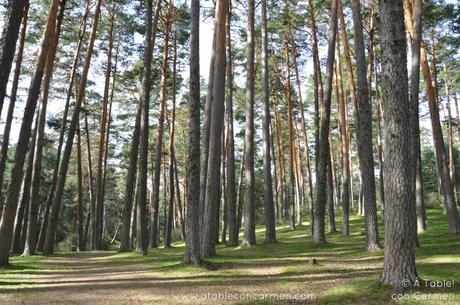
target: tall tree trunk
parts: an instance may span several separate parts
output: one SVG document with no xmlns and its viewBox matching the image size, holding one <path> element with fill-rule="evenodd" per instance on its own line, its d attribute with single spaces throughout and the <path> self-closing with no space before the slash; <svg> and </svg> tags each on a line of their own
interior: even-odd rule
<svg viewBox="0 0 460 305">
<path fill-rule="evenodd" d="M 41 84 L 47 57 L 49 49 L 53 41 L 56 23 L 56 18 L 59 4 L 59 0 L 52 0 L 50 7 L 48 17 L 42 39 L 41 47 L 34 74 L 31 79 L 26 105 L 24 111 L 21 128 L 19 134 L 14 159 L 14 163 L 11 175 L 11 181 L 9 186 L 0 224 L 0 265 L 4 265 L 8 263 L 13 225 L 23 174 L 24 163 L 31 133 L 31 128 Z"/>
<path fill-rule="evenodd" d="M 187 197 L 186 225 L 185 229 L 186 237 L 186 241 L 184 259 L 185 263 L 193 263 L 197 265 L 201 264 L 200 249 L 200 222 L 199 224 L 200 213 L 199 209 L 200 205 L 200 196 L 201 192 L 196 191 L 200 189 L 200 65 L 199 44 L 200 4 L 200 0 L 191 0 L 190 41 L 190 73 L 189 84 L 190 88 L 189 105 L 189 128 L 188 137 L 189 145 L 188 154 L 187 185 L 186 189 Z"/>
<path fill-rule="evenodd" d="M 323 85 L 319 55 L 318 47 L 317 30 L 315 13 L 314 0 L 308 0 L 309 12 L 309 16 L 311 25 L 313 57 L 314 77 L 314 82 L 315 84 L 314 89 L 315 127 L 315 162 L 316 174 L 318 171 L 320 128 L 320 108 L 323 101 L 324 96 Z M 311 207 L 311 222 L 310 226 L 311 233 L 313 236 L 314 226 L 314 205 L 312 202 Z"/>
<path fill-rule="evenodd" d="M 276 242 L 276 225 L 273 196 L 271 168 L 271 150 L 270 123 L 271 119 L 270 112 L 270 105 L 269 94 L 270 90 L 269 85 L 268 41 L 267 32 L 267 0 L 262 0 L 262 70 L 263 113 L 262 119 L 263 131 L 263 153 L 264 175 L 264 191 L 265 213 L 265 218 L 266 232 L 265 241 L 268 243 Z"/>
<path fill-rule="evenodd" d="M 313 235 L 315 243 L 326 243 L 325 232 L 325 205 L 326 201 L 327 161 L 329 157 L 329 133 L 330 123 L 331 99 L 335 51 L 335 42 L 337 30 L 337 0 L 332 0 L 330 23 L 329 29 L 327 65 L 326 74 L 326 86 L 324 93 L 323 103 L 321 105 L 320 133 L 318 150 L 317 171 L 317 181 L 316 185 L 317 189 L 317 193 L 314 210 L 314 230 Z"/>
<path fill-rule="evenodd" d="M 94 250 L 95 248 L 95 242 L 96 226 L 97 224 L 95 220 L 96 214 L 96 199 L 93 170 L 93 161 L 91 145 L 91 141 L 89 127 L 88 116 L 88 112 L 84 110 L 84 129 L 86 140 L 87 162 L 88 182 L 88 186 L 90 202 L 90 210 L 91 212 L 87 215 L 91 215 L 90 223 L 91 221 L 91 249 Z M 83 100 L 83 107 L 86 108 L 86 100 Z"/>
<path fill-rule="evenodd" d="M 245 122 L 245 150 L 244 183 L 244 234 L 242 244 L 249 247 L 254 246 L 256 242 L 255 235 L 255 185 L 254 162 L 254 80 L 255 76 L 254 61 L 254 13 L 255 7 L 254 0 L 248 0 L 248 16 L 247 39 L 247 66 L 246 89 Z"/>
<path fill-rule="evenodd" d="M 342 186 L 341 184 L 342 226 L 342 234 L 348 237 L 349 233 L 350 193 L 350 181 L 351 181 L 349 148 L 348 135 L 348 126 L 346 117 L 347 111 L 343 89 L 342 72 L 342 67 L 340 55 L 339 39 L 337 39 L 336 44 L 336 88 L 336 97 L 338 104 L 338 118 L 340 134 L 341 167 L 342 172 L 341 179 Z M 343 33 L 345 30 L 343 23 L 341 23 L 341 32 Z M 340 4 L 341 20 L 343 16 L 341 1 Z"/>
<path fill-rule="evenodd" d="M 274 105 L 275 120 L 276 132 L 278 152 L 279 165 L 280 169 L 280 182 L 279 186 L 280 202 L 280 215 L 283 222 L 285 219 L 286 193 L 285 190 L 286 180 L 285 176 L 286 176 L 285 164 L 284 155 L 284 146 L 283 139 L 281 133 L 281 126 L 278 109 L 278 105 Z"/>
<path fill-rule="evenodd" d="M 132 141 L 129 158 L 129 165 L 127 175 L 127 182 L 125 190 L 125 195 L 122 216 L 123 219 L 121 235 L 121 240 L 119 252 L 128 252 L 131 248 L 131 243 L 133 234 L 131 229 L 133 225 L 132 218 L 133 218 L 132 214 L 137 210 L 136 203 L 133 207 L 133 201 L 136 201 L 137 186 L 136 182 L 137 176 L 137 166 L 139 149 L 140 133 L 140 125 L 142 113 L 142 105 L 140 100 L 136 118 L 135 125 L 134 127 Z M 156 32 L 160 9 L 161 9 L 161 1 L 156 1 L 155 14 L 152 24 L 152 32 Z M 156 36 L 152 33 L 151 37 L 152 41 L 152 46 L 154 44 Z"/>
<path fill-rule="evenodd" d="M 211 119 L 211 115 L 213 103 L 213 87 L 215 66 L 216 46 L 216 31 L 214 31 L 212 49 L 210 62 L 209 69 L 208 83 L 206 99 L 204 113 L 204 121 L 201 133 L 202 137 L 201 146 L 204 148 L 199 152 L 201 153 L 200 160 L 201 167 L 200 170 L 200 186 L 199 217 L 199 221 L 200 231 L 203 230 L 204 209 L 205 209 L 208 168 L 209 146 L 210 129 Z M 202 236 L 200 234 L 200 241 Z"/>
<path fill-rule="evenodd" d="M 3 205 L 3 198 L 2 189 L 6 163 L 8 155 L 9 142 L 15 105 L 16 104 L 18 88 L 21 71 L 21 67 L 23 59 L 24 51 L 24 47 L 28 23 L 29 1 L 27 0 L 25 2 L 21 29 L 19 46 L 18 53 L 16 59 L 14 74 L 10 98 L 10 102 L 8 108 L 3 135 L 0 156 L 0 206 Z"/>
<path fill-rule="evenodd" d="M 447 77 L 447 72 L 445 66 L 444 67 L 445 74 L 444 83 L 445 91 L 447 103 L 448 123 L 448 138 L 449 160 L 449 170 L 452 183 L 454 190 L 454 194 L 455 202 L 457 202 L 456 181 L 456 169 L 454 153 L 453 132 L 452 121 L 451 104 L 449 88 L 449 80 Z"/>
<path fill-rule="evenodd" d="M 104 152 L 103 172 L 102 193 L 102 202 L 104 202 L 106 194 L 107 176 L 107 166 L 109 154 L 110 138 L 110 133 L 112 122 L 112 115 L 113 103 L 115 91 L 117 76 L 119 44 L 118 42 L 116 49 L 116 52 L 113 70 L 112 77 L 112 83 L 110 97 L 108 115 L 106 131 L 105 147 Z M 103 234 L 105 230 L 106 219 L 105 214 L 105 209 L 104 207 L 103 230 Z M 121 223 L 116 226 L 116 233 L 112 239 L 116 238 L 119 230 L 121 226 Z M 110 243 L 113 244 L 113 242 Z"/>
<path fill-rule="evenodd" d="M 3 29 L 0 39 L 0 114 L 1 114 L 5 97 L 10 73 L 16 49 L 16 44 L 18 37 L 22 18 L 27 15 L 27 11 L 23 8 L 29 6 L 28 0 L 9 0 L 6 4 L 6 12 L 4 20 Z"/>
<path fill-rule="evenodd" d="M 364 207 L 365 223 L 366 245 L 367 250 L 372 251 L 377 250 L 381 248 L 379 241 L 376 200 L 375 187 L 374 162 L 372 140 L 372 107 L 369 99 L 369 95 L 367 77 L 367 67 L 365 55 L 365 46 L 364 42 L 361 9 L 359 0 L 352 0 L 352 11 L 354 27 L 354 37 L 356 58 L 357 74 L 357 106 L 358 110 L 357 123 L 357 141 L 358 151 L 362 181 L 363 203 Z"/>
<path fill-rule="evenodd" d="M 226 100 L 226 125 L 227 129 L 226 133 L 227 139 L 226 163 L 227 203 L 228 209 L 227 213 L 228 217 L 227 221 L 228 225 L 228 246 L 232 247 L 237 245 L 238 241 L 238 228 L 237 209 L 235 171 L 235 152 L 234 137 L 233 122 L 234 118 L 233 113 L 233 60 L 231 38 L 231 17 L 232 15 L 230 5 L 229 7 L 229 12 L 227 17 L 226 32 L 227 52 L 226 83 L 227 81 Z"/>
<path fill-rule="evenodd" d="M 60 5 L 59 13 L 57 17 L 57 22 L 53 41 L 49 51 L 44 73 L 44 79 L 42 85 L 42 90 L 37 121 L 38 122 L 36 134 L 31 181 L 31 188 L 25 190 L 30 193 L 28 222 L 26 244 L 23 255 L 26 256 L 35 254 L 35 245 L 37 226 L 37 216 L 40 203 L 40 186 L 42 171 L 42 157 L 45 132 L 46 116 L 49 93 L 50 84 L 52 77 L 53 71 L 61 29 L 61 27 L 64 16 L 65 7 L 67 0 L 61 0 Z"/>
<path fill-rule="evenodd" d="M 58 219 L 67 172 L 77 125 L 79 121 L 81 108 L 85 93 L 87 79 L 92 57 L 97 31 L 101 9 L 102 0 L 98 0 L 96 4 L 92 28 L 88 44 L 88 48 L 77 94 L 75 106 L 71 121 L 69 126 L 67 139 L 62 160 L 60 162 L 58 178 L 56 186 L 55 195 L 52 202 L 50 212 L 49 221 L 46 232 L 46 236 L 43 249 L 43 254 L 48 255 L 54 253 L 54 242 Z"/>
<path fill-rule="evenodd" d="M 25 212 L 29 204 L 30 198 L 30 194 L 28 190 L 30 190 L 32 173 L 33 167 L 34 151 L 35 147 L 35 141 L 37 130 L 38 118 L 35 121 L 35 128 L 32 137 L 31 146 L 28 153 L 27 158 L 26 167 L 23 181 L 21 187 L 21 191 L 19 199 L 19 203 L 17 209 L 14 224 L 12 239 L 11 252 L 14 253 L 19 253 L 21 250 L 21 235 L 26 232 L 22 232 L 22 227 L 23 221 L 27 218 L 27 214 Z"/>
<path fill-rule="evenodd" d="M 411 57 L 410 90 L 410 117 L 412 128 L 412 156 L 414 171 L 414 177 L 413 177 L 415 196 L 415 205 L 417 212 L 417 227 L 419 231 L 426 231 L 426 222 L 424 198 L 422 180 L 421 151 L 420 137 L 419 112 L 420 56 L 420 52 L 422 36 L 422 0 L 407 0 L 405 3 L 405 8 L 406 20 L 408 27 L 409 36 L 411 40 Z M 412 15 L 409 11 L 412 6 Z"/>
<path fill-rule="evenodd" d="M 169 192 L 168 211 L 168 215 L 166 220 L 165 241 L 165 247 L 170 247 L 172 240 L 172 232 L 174 216 L 174 199 L 175 195 L 174 166 L 174 140 L 176 112 L 176 99 L 177 89 L 176 85 L 177 75 L 177 40 L 178 39 L 174 38 L 173 62 L 172 97 L 172 102 L 171 117 L 169 127 L 170 128 L 169 143 L 168 154 L 169 160 L 168 168 L 169 166 Z"/>
<path fill-rule="evenodd" d="M 182 240 L 186 241 L 185 240 L 186 233 L 185 232 L 185 223 L 183 207 L 181 200 L 181 197 L 179 183 L 179 174 L 176 156 L 174 151 L 173 150 L 174 166 L 175 187 L 175 190 L 177 206 L 176 208 L 178 213 L 180 226 L 181 228 L 181 234 Z"/>
<path fill-rule="evenodd" d="M 288 122 L 289 136 L 289 172 L 288 195 L 288 201 L 290 224 L 290 229 L 295 231 L 295 211 L 294 207 L 295 195 L 295 157 L 294 138 L 293 115 L 291 89 L 291 73 L 290 71 L 291 67 L 289 55 L 289 44 L 287 39 L 284 40 L 286 73 L 285 86 L 287 105 Z M 287 1 L 286 3 L 286 12 L 288 15 Z"/>
<path fill-rule="evenodd" d="M 103 167 L 105 151 L 106 130 L 107 124 L 110 83 L 112 71 L 112 63 L 114 40 L 115 16 L 115 1 L 112 0 L 112 6 L 110 14 L 110 21 L 109 32 L 106 69 L 101 113 L 99 140 L 99 147 L 97 163 L 96 186 L 96 214 L 94 218 L 95 224 L 94 242 L 96 250 L 102 250 L 103 246 L 103 234 L 102 230 L 103 218 L 103 204 L 104 206 L 103 197 Z"/>
<path fill-rule="evenodd" d="M 206 201 L 205 202 L 202 227 L 201 254 L 205 257 L 210 257 L 215 255 L 215 242 L 216 238 L 215 223 L 217 220 L 215 217 L 221 197 L 220 187 L 221 143 L 222 123 L 224 116 L 225 94 L 226 49 L 226 31 L 225 24 L 228 11 L 228 1 L 222 0 L 217 1 L 215 28 L 215 57 L 214 76 L 212 92 L 213 100 L 213 106 L 211 111 L 209 135 L 209 152 L 207 166 Z"/>
<path fill-rule="evenodd" d="M 84 232 L 83 201 L 83 176 L 82 169 L 81 146 L 81 134 L 80 125 L 78 122 L 77 129 L 77 165 L 77 190 L 78 188 L 77 197 L 77 231 L 76 229 L 77 237 L 76 235 L 77 243 L 77 251 L 84 251 L 85 247 Z"/>
<path fill-rule="evenodd" d="M 314 200 L 313 199 L 313 191 L 312 174 L 310 160 L 310 154 L 308 138 L 307 125 L 304 112 L 305 111 L 302 97 L 300 76 L 299 75 L 299 69 L 297 61 L 298 54 L 296 45 L 293 37 L 291 37 L 293 52 L 293 60 L 296 77 L 297 90 L 298 100 L 300 108 L 301 120 L 302 136 L 304 144 L 305 154 L 305 158 L 307 174 L 307 190 L 309 197 L 309 204 L 312 205 Z"/>
<path fill-rule="evenodd" d="M 411 131 L 407 127 L 406 121 L 409 116 L 409 105 L 407 85 L 408 81 L 407 68 L 406 41 L 404 25 L 403 6 L 402 0 L 379 1 L 380 14 L 383 79 L 383 96 L 385 137 L 384 156 L 385 161 L 384 166 L 385 173 L 384 180 L 386 193 L 385 210 L 385 230 L 384 263 L 382 274 L 380 279 L 383 283 L 392 285 L 398 288 L 411 287 L 418 278 L 415 265 L 414 243 L 411 225 L 411 217 L 410 206 L 414 198 L 411 183 L 412 172 L 410 156 Z"/>
<path fill-rule="evenodd" d="M 429 69 L 425 47 L 422 47 L 421 52 L 421 63 L 424 79 L 425 86 L 429 103 L 430 114 L 437 162 L 439 166 L 441 186 L 445 200 L 445 205 L 448 217 L 449 229 L 449 233 L 456 234 L 460 234 L 460 221 L 456 205 L 454 194 L 454 189 L 450 178 L 443 137 L 439 116 L 439 110 L 436 95 L 436 91 L 432 84 L 431 74 Z"/>
<path fill-rule="evenodd" d="M 333 171 L 333 155 L 332 146 L 331 144 L 330 155 L 330 156 L 328 160 L 327 185 L 328 200 L 327 201 L 328 210 L 329 222 L 329 233 L 335 233 L 336 231 L 335 217 L 334 210 L 334 202 L 333 198 L 334 194 Z"/>
<path fill-rule="evenodd" d="M 153 37 L 153 31 L 152 27 L 153 19 L 153 0 L 145 0 L 146 14 L 146 31 L 144 39 L 144 66 L 140 102 L 139 106 L 141 110 L 139 136 L 138 180 L 137 203 L 137 218 L 136 237 L 137 237 L 136 250 L 139 254 L 146 255 L 148 247 L 147 217 L 146 213 L 147 199 L 147 185 L 148 163 L 149 124 L 149 116 L 150 94 L 152 79 Z M 152 228 L 154 224 L 152 221 Z"/>
<path fill-rule="evenodd" d="M 85 32 L 86 32 L 86 24 L 89 12 L 89 1 L 85 1 L 85 11 L 81 21 L 78 33 L 78 41 L 71 70 L 69 82 L 67 89 L 67 93 L 63 116 L 61 123 L 61 127 L 58 144 L 56 160 L 51 181 L 51 185 L 48 194 L 39 233 L 36 249 L 38 251 L 42 251 L 46 233 L 46 229 L 48 224 L 49 212 L 53 198 L 57 180 L 59 167 L 67 124 L 67 120 L 69 109 L 70 100 L 72 95 L 80 54 L 81 49 Z"/>
<path fill-rule="evenodd" d="M 161 161 L 163 152 L 163 144 L 164 122 L 166 104 L 167 94 L 168 66 L 169 39 L 170 35 L 173 1 L 171 0 L 169 3 L 167 21 L 166 21 L 163 53 L 162 72 L 160 90 L 160 106 L 158 122 L 158 129 L 156 143 L 156 149 L 154 173 L 153 195 L 154 195 L 151 214 L 151 222 L 149 242 L 150 247 L 154 248 L 158 247 L 157 241 L 159 236 L 158 227 L 160 192 L 160 190 Z"/>
</svg>

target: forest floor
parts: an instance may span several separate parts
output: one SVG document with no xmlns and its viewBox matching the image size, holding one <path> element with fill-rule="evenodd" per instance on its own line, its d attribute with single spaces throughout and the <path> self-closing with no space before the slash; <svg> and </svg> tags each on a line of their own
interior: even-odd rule
<svg viewBox="0 0 460 305">
<path fill-rule="evenodd" d="M 135 305 L 162 304 L 390 304 L 395 297 L 402 299 L 398 304 L 460 304 L 460 238 L 447 234 L 447 221 L 440 211 L 430 210 L 428 214 L 428 232 L 420 234 L 421 247 L 417 251 L 417 268 L 420 278 L 432 281 L 452 281 L 453 287 L 445 282 L 436 288 L 426 288 L 422 281 L 420 287 L 395 296 L 391 288 L 379 284 L 378 280 L 383 260 L 383 251 L 368 253 L 364 249 L 363 217 L 351 216 L 350 237 L 343 237 L 341 233 L 327 234 L 328 244 L 319 246 L 312 243 L 307 226 L 299 226 L 296 231 L 290 231 L 288 227 L 280 226 L 277 231 L 278 243 L 269 245 L 262 242 L 252 248 L 227 248 L 218 245 L 218 257 L 206 260 L 203 267 L 186 266 L 182 264 L 183 244 L 177 242 L 173 248 L 152 250 L 147 256 L 140 256 L 134 253 L 119 254 L 114 252 L 59 253 L 49 257 L 37 256 L 25 258 L 13 257 L 9 266 L 0 270 L 0 305 L 32 304 L 37 305 L 71 304 L 102 305 L 131 304 Z M 257 229 L 258 240 L 262 241 L 265 233 L 262 226 Z M 339 219 L 336 225 L 341 226 Z"/>
</svg>

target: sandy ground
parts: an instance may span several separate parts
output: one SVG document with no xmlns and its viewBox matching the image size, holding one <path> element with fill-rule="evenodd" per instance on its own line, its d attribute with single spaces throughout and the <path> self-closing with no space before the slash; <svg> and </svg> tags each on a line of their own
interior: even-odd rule
<svg viewBox="0 0 460 305">
<path fill-rule="evenodd" d="M 349 281 L 376 275 L 379 269 L 373 261 L 358 262 L 348 261 L 347 269 L 340 271 L 344 267 L 343 262 L 328 261 L 326 268 L 319 266 L 316 272 L 294 273 L 282 272 L 288 267 L 299 268 L 308 263 L 300 261 L 272 263 L 261 262 L 239 265 L 225 265 L 214 271 L 204 270 L 198 273 L 170 274 L 139 263 L 122 265 L 118 262 L 105 259 L 114 253 L 93 252 L 71 257 L 54 258 L 46 262 L 49 268 L 43 272 L 38 269 L 30 274 L 11 277 L 7 282 L 14 282 L 15 286 L 0 286 L 0 305 L 66 305 L 81 304 L 85 305 L 156 304 L 255 304 L 255 300 L 263 298 L 271 300 L 267 303 L 258 300 L 257 304 L 312 304 L 311 298 L 319 298 L 322 292 L 330 288 Z M 350 265 L 356 266 L 350 269 Z M 339 271 L 334 271 L 337 267 Z"/>
</svg>

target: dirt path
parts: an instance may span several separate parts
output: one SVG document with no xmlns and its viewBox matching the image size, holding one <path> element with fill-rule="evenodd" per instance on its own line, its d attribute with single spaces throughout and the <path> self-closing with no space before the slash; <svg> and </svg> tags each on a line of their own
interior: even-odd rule
<svg viewBox="0 0 460 305">
<path fill-rule="evenodd" d="M 377 274 L 373 268 L 359 268 L 353 271 L 333 272 L 335 267 L 331 261 L 326 268 L 319 267 L 316 273 L 306 274 L 297 271 L 304 267 L 305 263 L 297 261 L 277 264 L 270 262 L 220 266 L 217 271 L 201 270 L 197 272 L 181 274 L 157 270 L 144 263 L 122 263 L 109 259 L 114 253 L 93 252 L 66 257 L 55 257 L 45 261 L 46 270 L 42 271 L 38 269 L 25 275 L 17 275 L 6 280 L 14 284 L 14 288 L 0 288 L 0 304 L 9 305 L 30 305 L 81 304 L 85 305 L 152 304 L 282 304 L 311 304 L 311 301 L 304 301 L 319 296 L 321 292 L 340 283 Z M 262 298 L 269 299 L 269 302 L 254 301 Z M 294 270 L 286 273 L 286 267 Z M 288 301 L 286 298 L 297 299 Z"/>
</svg>

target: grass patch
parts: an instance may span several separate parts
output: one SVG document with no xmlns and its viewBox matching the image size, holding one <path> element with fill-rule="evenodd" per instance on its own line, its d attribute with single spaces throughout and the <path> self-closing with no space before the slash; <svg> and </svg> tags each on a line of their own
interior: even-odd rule
<svg viewBox="0 0 460 305">
<path fill-rule="evenodd" d="M 328 243 L 323 245 L 315 245 L 309 235 L 309 227 L 305 225 L 298 226 L 296 231 L 291 231 L 288 226 L 277 226 L 277 244 L 268 244 L 263 242 L 265 233 L 263 225 L 257 227 L 257 245 L 251 248 L 217 246 L 217 257 L 203 259 L 203 265 L 199 267 L 183 264 L 184 242 L 175 242 L 171 248 L 160 248 L 151 250 L 143 256 L 133 252 L 127 253 L 105 252 L 71 253 L 58 253 L 52 256 L 12 257 L 10 265 L 0 269 L 0 289 L 27 291 L 27 288 L 36 283 L 34 275 L 63 275 L 88 268 L 98 268 L 132 270 L 153 277 L 178 282 L 177 287 L 184 288 L 212 287 L 213 291 L 219 288 L 245 292 L 250 288 L 254 291 L 286 293 L 313 293 L 318 295 L 317 304 L 386 304 L 392 301 L 392 288 L 380 284 L 378 280 L 383 260 L 383 251 L 369 253 L 365 251 L 364 218 L 353 214 L 350 218 L 350 236 L 345 237 L 340 233 L 327 234 Z M 460 300 L 460 240 L 458 236 L 449 235 L 446 216 L 439 210 L 427 210 L 428 231 L 418 235 L 421 246 L 416 252 L 417 271 L 422 279 L 437 280 L 453 280 L 457 285 L 451 289 L 421 289 L 410 293 L 410 298 L 401 300 L 400 304 L 440 304 L 439 301 L 421 300 L 414 298 L 414 292 L 453 295 L 454 300 L 443 301 L 442 304 L 458 304 Z M 236 304 L 280 304 L 269 300 L 259 300 L 250 302 L 241 302 Z M 341 227 L 340 216 L 337 216 L 337 229 Z M 383 245 L 383 227 L 380 225 L 380 234 Z M 312 264 L 313 259 L 317 260 L 317 264 Z"/>
</svg>

